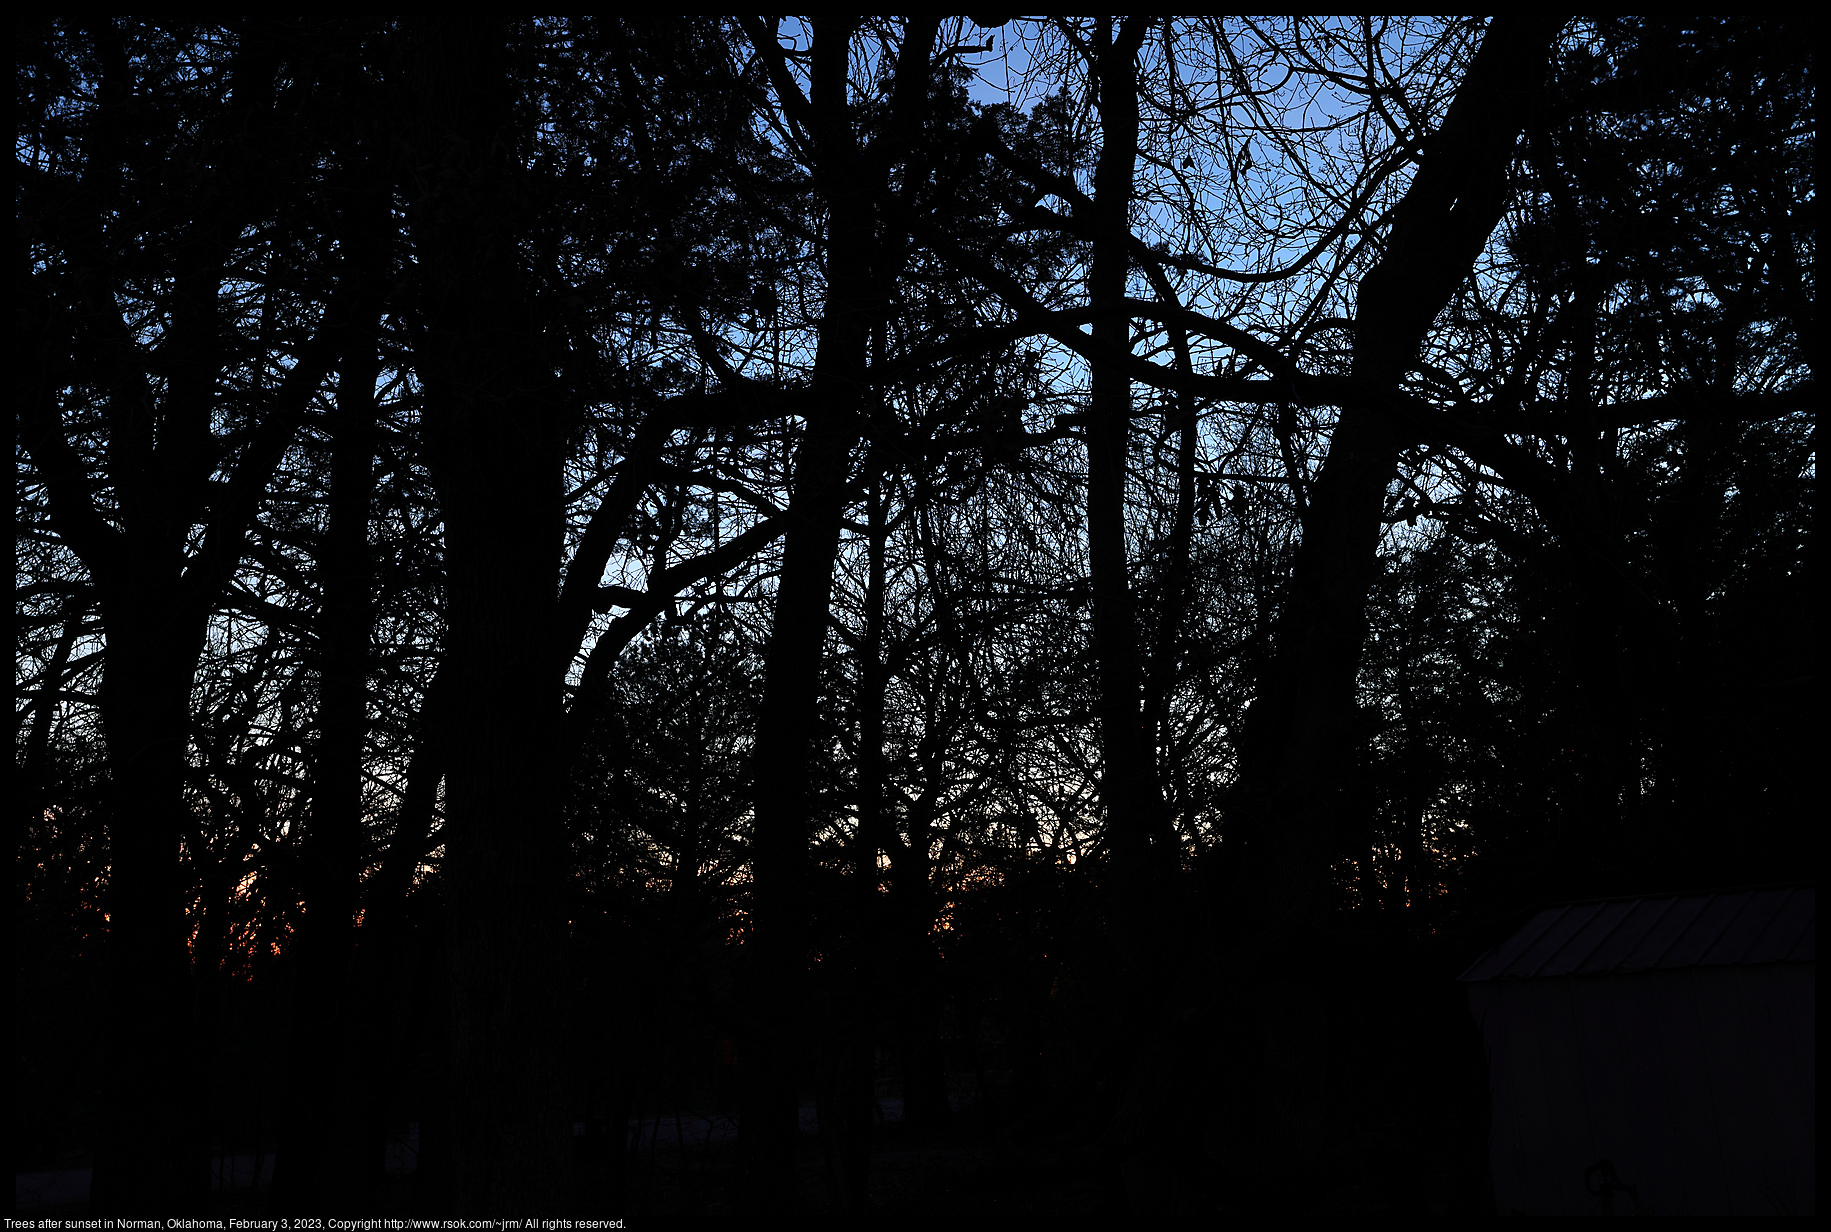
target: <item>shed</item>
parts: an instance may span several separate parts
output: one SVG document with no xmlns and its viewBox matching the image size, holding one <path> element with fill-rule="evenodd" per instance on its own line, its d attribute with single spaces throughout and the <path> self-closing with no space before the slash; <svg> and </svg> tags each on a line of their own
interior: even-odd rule
<svg viewBox="0 0 1831 1232">
<path fill-rule="evenodd" d="M 1815 889 L 1780 887 L 1570 903 L 1545 909 L 1461 976 L 1488 1055 L 1493 1114 L 1489 1155 L 1499 1213 L 1505 1214 L 1812 1214 L 1815 1209 Z"/>
</svg>

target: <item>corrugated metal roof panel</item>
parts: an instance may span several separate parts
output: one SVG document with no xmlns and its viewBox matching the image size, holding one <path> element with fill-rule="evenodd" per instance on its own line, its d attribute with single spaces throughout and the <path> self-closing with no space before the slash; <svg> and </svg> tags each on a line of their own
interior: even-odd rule
<svg viewBox="0 0 1831 1232">
<path fill-rule="evenodd" d="M 1556 964 L 1561 955 L 1578 943 L 1589 925 L 1601 909 L 1597 905 L 1582 904 L 1549 919 L 1546 926 L 1515 960 L 1515 966 L 1524 974 L 1535 974 L 1540 970 Z"/>
<path fill-rule="evenodd" d="M 1647 918 L 1658 913 L 1660 904 L 1647 904 L 1639 899 L 1606 903 L 1596 922 L 1599 933 L 1592 941 L 1588 961 L 1617 962 L 1631 950 L 1636 938 L 1644 931 Z"/>
<path fill-rule="evenodd" d="M 1621 973 L 1694 966 L 1813 961 L 1815 957 L 1815 887 L 1787 887 L 1687 895 L 1672 895 L 1566 904 L 1545 909 L 1461 976 L 1464 981 L 1586 974 Z"/>
<path fill-rule="evenodd" d="M 1617 969 L 1627 971 L 1660 969 L 1676 944 L 1695 923 L 1699 915 L 1715 895 L 1677 897 L 1668 901 L 1666 910 L 1650 920 L 1627 955 L 1619 963 Z"/>
<path fill-rule="evenodd" d="M 1671 947 L 1651 965 L 1658 968 L 1698 966 L 1707 953 L 1720 942 L 1729 941 L 1732 947 L 1745 952 L 1752 937 L 1740 936 L 1733 931 L 1733 926 L 1747 905 L 1749 896 L 1745 893 L 1713 895 L 1702 901 L 1689 926 L 1674 938 Z M 1732 959 L 1720 959 L 1719 963 L 1737 961 Z"/>
<path fill-rule="evenodd" d="M 1774 916 L 1779 896 L 1769 893 L 1750 892 L 1740 896 L 1742 900 L 1734 919 L 1726 924 L 1721 932 L 1702 953 L 1698 960 L 1698 965 L 1713 965 L 1746 961 L 1747 955 L 1753 952 Z"/>
<path fill-rule="evenodd" d="M 1769 900 L 1763 927 L 1750 946 L 1745 962 L 1805 961 L 1810 959 L 1814 946 L 1814 897 L 1809 893 L 1778 891 L 1762 891 L 1760 895 Z"/>
</svg>

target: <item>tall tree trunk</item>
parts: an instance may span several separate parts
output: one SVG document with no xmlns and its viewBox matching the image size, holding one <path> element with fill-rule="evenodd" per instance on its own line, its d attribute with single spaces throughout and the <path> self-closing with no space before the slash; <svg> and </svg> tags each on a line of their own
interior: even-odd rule
<svg viewBox="0 0 1831 1232">
<path fill-rule="evenodd" d="M 879 857 L 889 849 L 885 812 L 886 766 L 884 757 L 886 666 L 883 658 L 888 523 L 884 489 L 885 467 L 881 454 L 873 453 L 867 499 L 867 571 L 859 705 L 858 827 L 853 875 L 855 887 L 843 1014 L 849 1021 L 837 1070 L 841 1169 L 846 1210 L 860 1216 L 868 1210 L 870 1151 L 875 1113 L 875 1030 L 878 1011 L 877 987 L 882 966 L 886 924 Z M 882 329 L 877 330 L 880 358 Z"/>
<path fill-rule="evenodd" d="M 1116 364 L 1092 365 L 1087 436 L 1088 482 L 1087 529 L 1102 761 L 1100 790 L 1111 869 L 1112 951 L 1108 958 L 1110 1020 L 1094 1076 L 1098 1085 L 1090 1109 L 1090 1126 L 1115 1153 L 1102 1185 L 1108 1205 L 1146 1210 L 1174 1207 L 1185 1139 L 1171 1092 L 1153 1068 L 1139 1064 L 1172 983 L 1166 980 L 1179 858 L 1159 779 L 1153 734 L 1159 714 L 1157 673 L 1144 680 L 1135 605 L 1129 582 L 1125 501 L 1133 405 L 1130 377 Z M 1095 339 L 1115 352 L 1131 351 L 1130 321 L 1123 308 L 1132 260 L 1128 241 L 1139 135 L 1137 54 L 1151 22 L 1142 16 L 1127 16 L 1115 36 L 1107 17 L 1098 20 L 1094 37 L 1102 145 L 1093 180 L 1097 232 L 1087 281 Z M 1168 1148 L 1147 1156 L 1141 1137 L 1144 1121 L 1168 1127 Z"/>
<path fill-rule="evenodd" d="M 274 1181 L 277 1202 L 306 1215 L 332 1200 L 363 1199 L 358 1143 L 373 1147 L 355 1110 L 359 1096 L 352 1069 L 385 1045 L 376 1040 L 359 1053 L 351 1048 L 351 963 L 363 857 L 363 754 L 367 730 L 367 678 L 370 660 L 373 571 L 368 539 L 376 441 L 379 332 L 388 267 L 387 229 L 392 222 L 380 164 L 364 158 L 343 222 L 344 278 L 354 289 L 352 315 L 339 340 L 341 355 L 335 417 L 332 423 L 328 522 L 320 560 L 319 738 L 311 817 L 302 860 L 303 917 L 296 942 L 297 963 L 285 1111 Z"/>
<path fill-rule="evenodd" d="M 861 186 L 831 172 L 820 179 L 829 209 L 828 288 L 810 392 L 814 408 L 796 452 L 782 570 L 765 662 L 764 692 L 755 751 L 752 908 L 746 972 L 757 1035 L 739 1052 L 744 1066 L 741 1127 L 748 1196 L 757 1211 L 784 1212 L 792 1207 L 802 1041 L 805 1035 L 808 846 L 811 803 L 807 787 L 835 559 L 864 384 L 872 302 L 874 245 L 870 209 Z M 814 22 L 810 102 L 823 123 L 846 131 L 848 50 L 856 18 Z"/>
<path fill-rule="evenodd" d="M 424 441 L 445 527 L 447 671 L 453 700 L 443 726 L 448 747 L 444 877 L 450 915 L 454 1182 L 459 1213 L 478 1215 L 565 1213 L 569 1208 L 572 1144 L 562 1056 L 567 1040 L 565 974 L 567 845 L 559 810 L 558 755 L 563 690 L 551 669 L 563 542 L 563 424 L 551 394 L 555 353 L 541 325 L 541 307 L 520 268 L 516 245 L 527 203 L 518 183 L 507 30 L 470 19 L 432 19 L 409 30 L 400 85 L 408 120 L 407 175 L 423 317 L 416 356 L 426 386 Z"/>
<path fill-rule="evenodd" d="M 1514 145 L 1547 73 L 1549 48 L 1562 19 L 1535 16 L 1495 18 L 1408 191 L 1395 210 L 1385 254 L 1359 285 L 1352 375 L 1370 392 L 1367 401 L 1343 406 L 1325 462 L 1312 488 L 1273 661 L 1249 717 L 1242 771 L 1241 855 L 1231 891 L 1236 976 L 1251 981 L 1263 1060 L 1256 1134 L 1261 1158 L 1300 1171 L 1313 1156 L 1325 1132 L 1326 1016 L 1312 971 L 1297 960 L 1325 924 L 1338 802 L 1353 724 L 1353 690 L 1366 628 L 1365 604 L 1375 572 L 1386 488 L 1395 478 L 1405 434 L 1381 409 L 1378 390 L 1393 388 L 1414 364 L 1426 332 L 1470 270 L 1501 214 Z"/>
<path fill-rule="evenodd" d="M 868 185 L 838 158 L 818 168 L 816 180 L 828 209 L 825 313 L 820 330 L 809 400 L 814 408 L 796 452 L 782 568 L 767 651 L 762 716 L 754 752 L 751 926 L 746 958 L 747 996 L 757 1028 L 743 1050 L 743 1105 L 740 1123 L 748 1199 L 757 1211 L 786 1211 L 793 1202 L 793 1160 L 805 1024 L 810 802 L 807 789 L 832 582 L 854 445 L 866 391 L 868 348 L 872 325 L 882 313 L 893 271 L 885 269 Z M 828 152 L 856 150 L 848 99 L 849 46 L 858 18 L 814 20 L 808 110 Z M 876 156 L 862 174 L 886 177 L 926 99 L 929 61 L 937 18 L 910 19 L 898 61 L 891 128 L 896 139 L 872 148 Z"/>
<path fill-rule="evenodd" d="M 71 277 L 82 305 L 73 316 L 51 311 L 30 277 L 24 284 L 25 397 L 20 404 L 21 438 L 49 492 L 52 524 L 94 579 L 108 645 L 99 702 L 110 776 L 108 921 L 110 984 L 92 1206 L 99 1213 L 191 1206 L 208 1195 L 208 1144 L 204 1134 L 205 1054 L 189 968 L 189 881 L 183 854 L 191 807 L 185 797 L 191 690 L 211 611 L 240 560 L 260 500 L 330 365 L 329 335 L 343 308 L 334 297 L 316 337 L 295 352 L 296 362 L 264 397 L 225 484 L 210 483 L 224 459 L 216 430 L 219 386 L 230 355 L 220 299 L 231 248 L 272 204 L 267 150 L 249 135 L 285 131 L 273 112 L 276 79 L 286 47 L 283 31 L 258 25 L 234 43 L 227 105 L 200 124 L 198 167 L 212 166 L 227 190 L 202 195 L 197 218 L 163 271 L 170 289 L 155 360 L 119 309 L 114 237 L 101 221 L 140 191 L 123 183 L 124 150 L 136 140 L 134 63 L 111 23 L 90 27 L 100 68 L 96 121 L 86 133 L 84 191 L 94 206 L 71 217 Z M 92 380 L 106 388 L 108 439 L 105 476 L 96 476 L 63 433 L 61 395 L 71 385 Z M 90 480 L 112 489 L 112 510 L 101 512 Z"/>
<path fill-rule="evenodd" d="M 134 1209 L 147 1200 L 194 1203 L 208 1191 L 208 1145 L 204 1135 L 204 1054 L 189 967 L 188 877 L 182 856 L 190 809 L 184 795 L 193 679 L 220 576 L 184 549 L 191 529 L 206 516 L 199 497 L 217 458 L 211 427 L 224 354 L 218 299 L 229 244 L 226 233 L 206 231 L 175 271 L 169 333 L 159 356 L 172 369 L 162 398 L 155 399 L 138 362 L 124 338 L 114 360 L 116 433 L 108 457 L 123 531 L 107 551 L 86 561 L 97 582 L 109 650 L 99 700 L 111 772 L 109 925 L 112 978 L 111 1031 L 92 1196 L 98 1213 Z M 261 74 L 250 72 L 245 89 L 258 92 Z"/>
<path fill-rule="evenodd" d="M 176 568 L 160 570 L 156 559 L 122 563 L 123 576 L 101 587 L 109 657 L 99 697 L 111 776 L 109 910 L 110 1012 L 123 1026 L 108 1036 L 91 1207 L 98 1214 L 134 1213 L 152 1206 L 186 1210 L 208 1193 L 208 1153 L 203 1134 L 204 1056 L 190 992 L 185 905 L 187 886 L 180 852 L 188 808 L 183 795 L 192 677 L 204 630 L 177 587 Z"/>
<path fill-rule="evenodd" d="M 1143 909 L 1160 868 L 1173 859 L 1155 766 L 1145 736 L 1136 618 L 1128 577 L 1125 502 L 1132 406 L 1130 378 L 1116 365 L 1093 365 L 1087 435 L 1088 491 L 1087 528 L 1102 756 L 1101 798 L 1106 812 L 1106 834 L 1127 919 Z M 1138 139 L 1136 56 L 1149 23 L 1143 17 L 1127 17 L 1115 38 L 1103 20 L 1096 34 L 1102 145 L 1094 180 L 1098 232 L 1088 278 L 1090 306 L 1096 311 L 1093 338 L 1116 350 L 1130 351 L 1130 322 L 1122 310 L 1131 258 L 1127 241 Z"/>
</svg>

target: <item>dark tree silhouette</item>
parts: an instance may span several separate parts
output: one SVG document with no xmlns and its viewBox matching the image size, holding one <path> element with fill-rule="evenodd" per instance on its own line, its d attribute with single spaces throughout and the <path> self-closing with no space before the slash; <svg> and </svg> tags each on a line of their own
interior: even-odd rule
<svg viewBox="0 0 1831 1232">
<path fill-rule="evenodd" d="M 21 1169 L 92 1159 L 94 1213 L 405 1211 L 483 1218 L 660 1213 L 1472 1213 L 1486 1209 L 1484 1062 L 1451 976 L 1527 912 L 1555 899 L 1791 878 L 1809 842 L 1817 593 L 1813 41 L 1798 20 L 1771 18 L 732 17 L 632 14 L 581 18 L 28 19 L 16 47 L 16 213 L 20 231 L 15 795 Z M 213 1188 L 212 1158 L 278 1155 L 254 1196 Z"/>
</svg>

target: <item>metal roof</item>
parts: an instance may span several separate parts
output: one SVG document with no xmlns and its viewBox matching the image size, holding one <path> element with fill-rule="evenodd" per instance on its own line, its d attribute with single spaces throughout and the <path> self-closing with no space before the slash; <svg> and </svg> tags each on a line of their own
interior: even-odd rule
<svg viewBox="0 0 1831 1232">
<path fill-rule="evenodd" d="M 1785 887 L 1571 903 L 1545 909 L 1495 950 L 1488 953 L 1459 978 L 1464 981 L 1634 972 L 1695 966 L 1815 961 L 1815 887 Z"/>
</svg>

